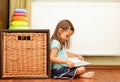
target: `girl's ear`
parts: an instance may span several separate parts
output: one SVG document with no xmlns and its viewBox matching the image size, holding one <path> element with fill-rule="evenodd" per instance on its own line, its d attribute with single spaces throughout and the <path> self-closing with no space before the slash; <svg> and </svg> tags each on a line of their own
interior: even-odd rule
<svg viewBox="0 0 120 82">
<path fill-rule="evenodd" d="M 63 31 L 62 27 L 61 29 L 60 27 L 58 30 L 59 33 L 62 33 Z"/>
</svg>

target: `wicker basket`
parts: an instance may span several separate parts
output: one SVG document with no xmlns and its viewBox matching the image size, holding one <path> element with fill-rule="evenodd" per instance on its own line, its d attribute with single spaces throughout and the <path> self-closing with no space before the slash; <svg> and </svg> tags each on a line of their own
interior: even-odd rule
<svg viewBox="0 0 120 82">
<path fill-rule="evenodd" d="M 49 76 L 49 67 L 48 65 L 49 61 L 48 52 L 49 54 L 48 48 L 49 38 L 49 32 L 48 30 L 44 31 L 38 30 L 40 31 L 25 31 L 21 30 L 23 31 L 5 31 L 1 32 L 1 37 L 2 35 L 1 41 L 2 49 L 1 47 L 2 53 L 2 78 L 9 78 L 13 77 L 18 78 L 45 78 L 43 77 L 48 78 Z"/>
</svg>

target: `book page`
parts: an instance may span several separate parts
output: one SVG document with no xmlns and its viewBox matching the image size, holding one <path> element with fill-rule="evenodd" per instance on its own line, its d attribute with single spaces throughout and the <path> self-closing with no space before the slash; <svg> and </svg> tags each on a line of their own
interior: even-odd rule
<svg viewBox="0 0 120 82">
<path fill-rule="evenodd" d="M 71 60 L 75 65 L 75 67 L 88 65 L 92 64 L 86 61 L 82 61 L 75 57 L 71 57 L 67 59 Z"/>
</svg>

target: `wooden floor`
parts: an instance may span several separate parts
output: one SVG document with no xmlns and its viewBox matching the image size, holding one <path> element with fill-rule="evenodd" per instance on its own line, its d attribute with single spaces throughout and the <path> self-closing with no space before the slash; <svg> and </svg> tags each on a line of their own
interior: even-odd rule
<svg viewBox="0 0 120 82">
<path fill-rule="evenodd" d="M 110 69 L 104 70 L 106 69 L 102 70 L 100 69 L 98 70 L 98 69 L 93 71 L 95 71 L 95 78 L 93 79 L 87 79 L 79 78 L 71 80 L 72 79 L 65 79 L 67 80 L 63 79 L 65 80 L 55 79 L 14 79 L 4 80 L 0 80 L 0 82 L 120 82 L 120 70 L 119 69 L 115 70 L 108 70 Z"/>
</svg>

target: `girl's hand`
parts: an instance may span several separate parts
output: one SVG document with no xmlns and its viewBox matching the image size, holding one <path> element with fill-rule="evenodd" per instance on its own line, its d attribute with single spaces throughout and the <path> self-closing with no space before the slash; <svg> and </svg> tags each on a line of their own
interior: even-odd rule
<svg viewBox="0 0 120 82">
<path fill-rule="evenodd" d="M 66 60 L 66 63 L 68 67 L 73 68 L 74 67 L 74 63 L 71 61 L 70 60 Z"/>
<path fill-rule="evenodd" d="M 84 61 L 84 57 L 80 55 L 76 55 L 78 56 L 76 57 L 82 61 Z"/>
</svg>

